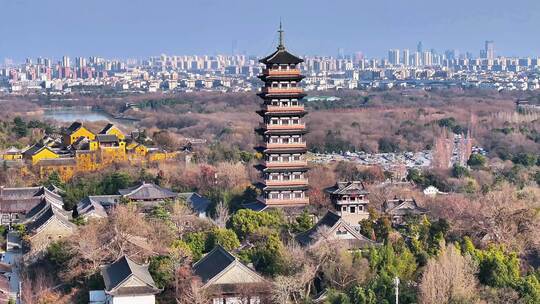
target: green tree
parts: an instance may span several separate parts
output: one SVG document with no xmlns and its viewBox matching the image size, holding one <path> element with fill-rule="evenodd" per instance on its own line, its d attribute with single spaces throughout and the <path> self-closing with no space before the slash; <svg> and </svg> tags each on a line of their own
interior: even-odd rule
<svg viewBox="0 0 540 304">
<path fill-rule="evenodd" d="M 152 209 L 150 213 L 150 217 L 164 221 L 166 221 L 170 220 L 170 214 L 169 212 L 164 205 L 165 204 L 159 204 L 155 206 Z"/>
<path fill-rule="evenodd" d="M 395 138 L 394 138 L 383 137 L 378 140 L 378 148 L 379 152 L 386 153 L 398 152 L 400 149 L 399 144 Z"/>
<path fill-rule="evenodd" d="M 56 266 L 55 269 L 61 269 L 65 268 L 67 264 L 74 256 L 70 246 L 66 241 L 61 240 L 51 243 L 47 248 L 46 255 L 48 260 Z"/>
<path fill-rule="evenodd" d="M 279 237 L 276 233 L 271 231 L 267 228 L 262 228 L 258 233 L 258 239 L 255 243 L 253 248 L 248 249 L 241 253 L 245 260 L 252 262 L 256 270 L 266 275 L 273 276 L 285 273 L 286 263 L 283 252 L 284 250 L 284 246 Z"/>
<path fill-rule="evenodd" d="M 520 281 L 516 289 L 521 296 L 523 303 L 531 304 L 536 303 L 540 303 L 540 283 L 538 275 L 533 274 L 529 274 L 524 278 Z"/>
<path fill-rule="evenodd" d="M 360 287 L 361 286 L 356 286 L 351 289 L 350 294 L 350 298 L 354 304 L 378 304 L 377 297 L 375 293 L 372 289 Z"/>
<path fill-rule="evenodd" d="M 304 209 L 302 213 L 298 216 L 295 219 L 295 223 L 292 225 L 295 232 L 303 232 L 309 230 L 312 226 L 313 225 L 311 217 L 307 210 L 308 209 Z"/>
<path fill-rule="evenodd" d="M 174 279 L 174 265 L 172 259 L 168 256 L 158 255 L 160 256 L 154 256 L 150 258 L 149 268 L 148 269 L 152 277 L 156 284 L 160 288 L 164 288 L 172 283 Z"/>
<path fill-rule="evenodd" d="M 537 161 L 537 157 L 536 155 L 522 152 L 513 157 L 512 160 L 513 163 L 522 165 L 526 167 L 531 167 L 535 165 Z"/>
<path fill-rule="evenodd" d="M 452 176 L 455 178 L 459 178 L 469 176 L 469 172 L 467 168 L 459 165 L 458 164 L 454 164 L 452 168 Z"/>
<path fill-rule="evenodd" d="M 128 188 L 133 182 L 133 181 L 130 175 L 124 172 L 115 172 L 106 176 L 101 180 L 100 186 L 102 189 L 103 193 L 108 194 L 117 194 L 119 189 Z"/>
<path fill-rule="evenodd" d="M 185 234 L 183 242 L 184 241 L 186 243 L 190 250 L 194 261 L 196 261 L 200 259 L 205 251 L 206 243 L 208 238 L 206 233 L 202 232 L 193 232 Z"/>
<path fill-rule="evenodd" d="M 476 153 L 473 154 L 472 153 L 467 163 L 470 166 L 474 168 L 479 168 L 484 167 L 487 161 L 486 157 L 480 154 Z"/>
<path fill-rule="evenodd" d="M 340 291 L 336 290 L 329 290 L 327 294 L 327 296 L 324 302 L 324 304 L 352 304 L 352 303 L 348 295 Z"/>
<path fill-rule="evenodd" d="M 248 209 L 241 209 L 231 217 L 231 227 L 238 236 L 243 240 L 249 235 L 253 233 L 257 230 L 262 227 L 266 227 L 276 229 L 280 227 L 284 224 L 284 220 L 282 214 L 278 211 L 262 212 L 258 212 Z"/>
<path fill-rule="evenodd" d="M 229 229 L 223 228 L 214 228 L 208 235 L 206 243 L 206 250 L 209 251 L 217 245 L 221 245 L 225 249 L 229 251 L 235 250 L 240 246 L 240 242 L 235 232 Z"/>
<path fill-rule="evenodd" d="M 408 180 L 414 182 L 415 184 L 422 185 L 425 183 L 425 179 L 423 176 L 421 171 L 413 168 L 408 170 L 407 179 Z"/>
<path fill-rule="evenodd" d="M 46 183 L 45 181 L 45 186 L 50 186 L 52 185 L 58 187 L 63 187 L 63 183 L 57 171 L 53 171 L 48 177 Z"/>
<path fill-rule="evenodd" d="M 27 124 L 23 121 L 21 117 L 18 116 L 14 118 L 13 122 L 14 124 L 13 131 L 17 136 L 19 138 L 24 137 L 28 135 L 28 128 Z"/>
</svg>

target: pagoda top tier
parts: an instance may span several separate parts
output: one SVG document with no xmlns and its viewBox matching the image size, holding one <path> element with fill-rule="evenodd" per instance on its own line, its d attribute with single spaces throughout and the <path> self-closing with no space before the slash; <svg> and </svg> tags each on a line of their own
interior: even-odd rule
<svg viewBox="0 0 540 304">
<path fill-rule="evenodd" d="M 278 31 L 279 35 L 279 45 L 277 46 L 277 50 L 268 56 L 258 61 L 266 65 L 281 64 L 298 64 L 303 62 L 304 60 L 288 52 L 285 47 L 284 43 L 283 34 L 284 32 L 282 28 L 281 21 L 280 26 Z"/>
</svg>

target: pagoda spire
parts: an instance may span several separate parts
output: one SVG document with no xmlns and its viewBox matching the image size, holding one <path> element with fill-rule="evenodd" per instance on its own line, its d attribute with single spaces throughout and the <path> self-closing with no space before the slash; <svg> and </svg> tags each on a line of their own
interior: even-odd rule
<svg viewBox="0 0 540 304">
<path fill-rule="evenodd" d="M 279 30 L 278 29 L 279 37 L 279 43 L 278 48 L 279 50 L 283 50 L 285 49 L 283 36 L 284 32 L 282 28 L 282 23 L 280 19 Z"/>
</svg>

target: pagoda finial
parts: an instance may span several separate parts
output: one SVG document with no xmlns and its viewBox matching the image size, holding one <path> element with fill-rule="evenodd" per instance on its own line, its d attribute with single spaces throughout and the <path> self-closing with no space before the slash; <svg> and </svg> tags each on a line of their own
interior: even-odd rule
<svg viewBox="0 0 540 304">
<path fill-rule="evenodd" d="M 279 42 L 278 49 L 285 49 L 283 37 L 283 34 L 284 32 L 282 28 L 282 23 L 280 18 L 279 31 L 278 29 L 279 37 Z"/>
</svg>

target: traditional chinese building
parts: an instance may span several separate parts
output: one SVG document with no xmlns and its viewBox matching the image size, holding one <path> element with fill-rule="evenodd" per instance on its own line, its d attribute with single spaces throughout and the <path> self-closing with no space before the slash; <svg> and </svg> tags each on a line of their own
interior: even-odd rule
<svg viewBox="0 0 540 304">
<path fill-rule="evenodd" d="M 338 215 L 339 215 L 349 224 L 354 227 L 359 226 L 359 222 L 369 218 L 368 206 L 369 202 L 367 197 L 369 193 L 365 188 L 362 182 L 358 181 L 354 181 L 350 182 L 339 182 L 333 187 L 326 189 L 326 191 L 330 196 Z"/>
<path fill-rule="evenodd" d="M 263 180 L 260 186 L 262 193 L 259 201 L 268 206 L 302 206 L 310 203 L 306 192 L 308 188 L 306 152 L 306 143 L 305 138 L 306 128 L 304 118 L 306 114 L 302 100 L 305 95 L 299 85 L 303 77 L 300 73 L 298 66 L 303 60 L 288 52 L 285 47 L 283 39 L 283 31 L 280 24 L 279 37 L 279 44 L 276 51 L 259 61 L 266 66 L 259 78 L 265 83 L 258 96 L 263 99 L 261 109 L 257 112 L 263 119 L 256 131 L 262 138 L 257 150 L 263 155 L 261 164 L 257 166 L 260 171 Z"/>
<path fill-rule="evenodd" d="M 429 211 L 426 208 L 420 207 L 417 203 L 415 199 L 405 199 L 395 198 L 391 200 L 386 200 L 383 204 L 383 208 L 384 212 L 390 216 L 391 220 L 394 225 L 399 225 L 403 224 L 405 216 L 420 216 L 425 214 Z"/>
</svg>

